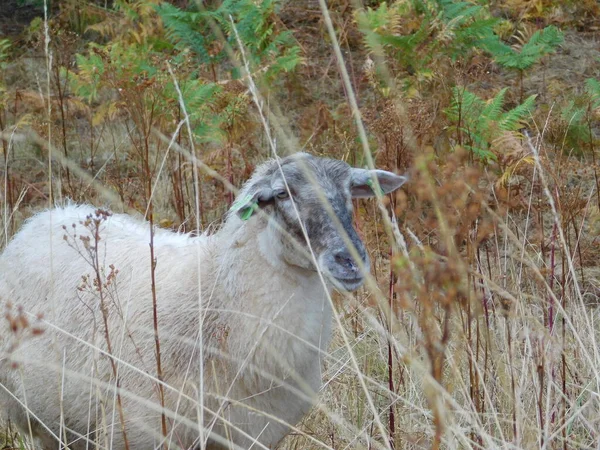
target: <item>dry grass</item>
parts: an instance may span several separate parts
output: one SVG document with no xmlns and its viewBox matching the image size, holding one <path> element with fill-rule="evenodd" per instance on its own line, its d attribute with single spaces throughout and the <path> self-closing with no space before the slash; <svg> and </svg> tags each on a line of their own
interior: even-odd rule
<svg viewBox="0 0 600 450">
<path fill-rule="evenodd" d="M 69 199 L 101 205 L 109 204 L 114 211 L 139 211 L 161 226 L 189 231 L 208 227 L 222 216 L 232 198 L 228 186 L 242 183 L 256 164 L 283 146 L 281 153 L 305 148 L 313 153 L 381 167 L 412 174 L 409 187 L 391 198 L 358 203 L 356 223 L 373 260 L 374 288 L 365 288 L 354 295 L 335 298 L 339 326 L 325 361 L 324 386 L 317 406 L 282 444 L 281 449 L 330 448 L 436 449 L 441 448 L 527 448 L 560 449 L 599 448 L 600 436 L 599 272 L 600 199 L 590 154 L 574 156 L 564 145 L 554 102 L 562 101 L 564 83 L 580 80 L 563 53 L 547 78 L 536 72 L 524 80 L 525 89 L 534 92 L 549 83 L 544 103 L 532 120 L 531 135 L 512 136 L 498 144 L 504 150 L 497 163 L 482 165 L 449 136 L 440 110 L 449 103 L 449 96 L 425 90 L 412 98 L 398 88 L 382 95 L 373 79 L 348 6 L 332 2 L 330 23 L 324 1 L 298 10 L 291 4 L 281 13 L 290 27 L 301 21 L 297 35 L 306 54 L 296 76 L 302 79 L 264 97 L 261 88 L 246 89 L 240 82 L 225 82 L 221 102 L 239 101 L 242 112 L 230 122 L 223 145 L 194 144 L 185 107 L 176 121 L 165 115 L 144 130 L 145 111 L 137 111 L 134 96 L 99 123 L 92 121 L 108 98 L 91 105 L 67 95 L 62 103 L 42 33 L 38 55 L 47 60 L 35 63 L 25 55 L 11 63 L 6 74 L 23 73 L 24 67 L 36 67 L 29 79 L 6 77 L 10 102 L 3 105 L 0 204 L 0 249 L 28 216 L 47 205 Z M 513 76 L 486 70 L 488 61 L 475 60 L 468 69 L 452 66 L 452 78 L 465 78 L 481 91 L 495 92 L 514 81 Z M 569 42 L 596 55 L 590 36 L 573 34 Z M 25 445 L 8 431 L 0 434 L 0 445 L 15 449 Z M 47 24 L 49 44 L 61 40 Z M 304 32 L 310 27 L 320 38 Z M 165 65 L 165 79 L 172 77 Z"/>
</svg>

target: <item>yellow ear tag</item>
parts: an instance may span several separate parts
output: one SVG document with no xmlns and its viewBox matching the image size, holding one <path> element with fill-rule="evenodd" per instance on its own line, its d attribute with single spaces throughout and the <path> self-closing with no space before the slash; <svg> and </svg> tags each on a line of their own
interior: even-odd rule
<svg viewBox="0 0 600 450">
<path fill-rule="evenodd" d="M 367 181 L 367 185 L 370 187 L 374 194 L 375 193 L 376 193 L 374 184 L 372 179 L 370 177 Z M 384 190 L 380 187 L 379 186 L 380 195 L 384 196 L 385 194 Z"/>
</svg>

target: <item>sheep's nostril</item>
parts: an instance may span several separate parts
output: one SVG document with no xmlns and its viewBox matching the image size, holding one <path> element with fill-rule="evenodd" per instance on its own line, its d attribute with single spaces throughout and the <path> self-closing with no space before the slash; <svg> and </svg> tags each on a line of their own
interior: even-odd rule
<svg viewBox="0 0 600 450">
<path fill-rule="evenodd" d="M 347 269 L 351 269 L 355 268 L 356 264 L 355 266 L 354 260 L 351 256 L 348 251 L 343 251 L 338 253 L 334 256 L 334 258 L 335 262 L 341 266 Z"/>
</svg>

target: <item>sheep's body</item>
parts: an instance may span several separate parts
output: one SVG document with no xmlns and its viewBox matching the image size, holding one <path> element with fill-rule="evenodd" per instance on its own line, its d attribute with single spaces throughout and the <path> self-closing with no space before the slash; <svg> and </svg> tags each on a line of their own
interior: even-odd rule
<svg viewBox="0 0 600 450">
<path fill-rule="evenodd" d="M 162 411 L 158 388 L 150 248 L 150 230 L 147 223 L 119 214 L 101 220 L 97 245 L 93 226 L 80 224 L 95 213 L 93 207 L 69 206 L 37 214 L 19 231 L 0 256 L 0 305 L 16 304 L 26 314 L 42 313 L 47 321 L 45 334 L 31 337 L 23 321 L 0 321 L 0 409 L 24 430 L 41 438 L 45 449 L 56 448 L 57 436 L 70 442 L 70 448 L 86 448 L 86 438 L 94 440 L 102 448 L 125 449 L 125 435 L 130 449 L 148 449 L 162 444 L 161 413 L 166 416 L 170 448 L 218 448 L 219 444 L 233 444 L 239 448 L 273 448 L 310 408 L 321 381 L 321 358 L 330 340 L 332 311 L 319 270 L 333 286 L 352 291 L 361 285 L 370 264 L 365 249 L 352 224 L 352 198 L 373 196 L 374 178 L 384 192 L 392 192 L 407 180 L 390 172 L 352 168 L 344 162 L 299 154 L 261 165 L 245 185 L 223 227 L 211 236 L 191 237 L 157 229 L 154 234 L 155 288 L 165 407 Z"/>
<path fill-rule="evenodd" d="M 263 242 L 266 227 L 261 219 L 244 223 L 232 216 L 221 231 L 212 236 L 191 237 L 162 230 L 155 231 L 158 325 L 164 374 L 166 405 L 169 429 L 174 429 L 171 442 L 184 449 L 197 444 L 199 413 L 196 400 L 204 390 L 204 405 L 237 426 L 242 426 L 248 438 L 219 422 L 213 424 L 210 412 L 204 412 L 204 426 L 246 449 L 255 437 L 267 447 L 275 445 L 290 428 L 251 410 L 265 411 L 285 423 L 294 424 L 311 408 L 311 398 L 321 385 L 319 348 L 324 351 L 330 339 L 331 310 L 316 272 L 283 265 L 269 242 Z M 29 430 L 25 410 L 4 390 L 8 389 L 30 408 L 32 428 L 48 448 L 56 448 L 56 440 L 33 418 L 33 414 L 56 435 L 61 434 L 61 419 L 66 429 L 82 434 L 98 428 L 95 439 L 114 448 L 124 448 L 119 413 L 115 406 L 113 370 L 107 357 L 98 353 L 107 349 L 98 291 L 77 289 L 86 273 L 94 279 L 94 271 L 62 237 L 71 234 L 91 234 L 78 223 L 94 212 L 93 208 L 69 206 L 33 216 L 0 256 L 0 301 L 22 306 L 25 311 L 43 313 L 46 320 L 62 331 L 48 327 L 42 336 L 25 339 L 8 355 L 15 338 L 4 322 L 0 327 L 0 404 L 24 430 Z M 160 412 L 156 373 L 149 247 L 150 232 L 147 224 L 124 215 L 112 215 L 102 226 L 98 258 L 106 276 L 112 264 L 119 272 L 113 285 L 105 289 L 112 352 L 117 358 L 123 413 L 130 449 L 148 449 L 160 442 Z M 202 359 L 197 341 L 201 309 L 204 313 Z M 304 394 L 284 388 L 282 384 L 297 386 Z M 216 354 L 219 350 L 230 356 L 225 360 Z M 221 397 L 231 398 L 232 402 L 222 402 Z M 20 369 L 9 367 L 19 361 Z M 202 360 L 205 374 L 200 376 Z"/>
</svg>

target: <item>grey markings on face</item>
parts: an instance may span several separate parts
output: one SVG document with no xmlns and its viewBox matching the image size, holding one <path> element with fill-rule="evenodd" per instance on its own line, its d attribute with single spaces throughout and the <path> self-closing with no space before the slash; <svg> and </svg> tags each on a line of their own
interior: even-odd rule
<svg viewBox="0 0 600 450">
<path fill-rule="evenodd" d="M 352 219 L 352 206 L 350 189 L 351 177 L 351 167 L 343 161 L 319 158 L 304 154 L 300 154 L 281 160 L 282 175 L 277 166 L 272 175 L 271 187 L 276 191 L 285 190 L 284 176 L 296 206 L 297 214 L 289 198 L 274 199 L 273 215 L 281 224 L 301 245 L 307 246 L 298 218 L 302 221 L 311 245 L 322 269 L 335 278 L 354 280 L 362 279 L 363 274 L 359 273 L 359 265 L 368 268 L 368 262 L 365 249 L 353 226 Z M 361 260 L 358 264 L 352 256 L 353 252 Z M 350 245 L 355 251 L 349 250 Z"/>
<path fill-rule="evenodd" d="M 232 208 L 243 220 L 247 220 L 258 206 L 270 215 L 269 223 L 279 234 L 283 250 L 282 256 L 289 264 L 315 270 L 302 227 L 304 228 L 320 269 L 336 284 L 344 289 L 352 290 L 361 285 L 369 264 L 365 249 L 352 224 L 352 198 L 374 197 L 376 190 L 386 194 L 399 188 L 408 178 L 387 171 L 352 168 L 343 161 L 314 157 L 303 152 L 285 158 L 278 163 L 273 160 L 258 168 L 251 179 L 245 185 Z"/>
</svg>

